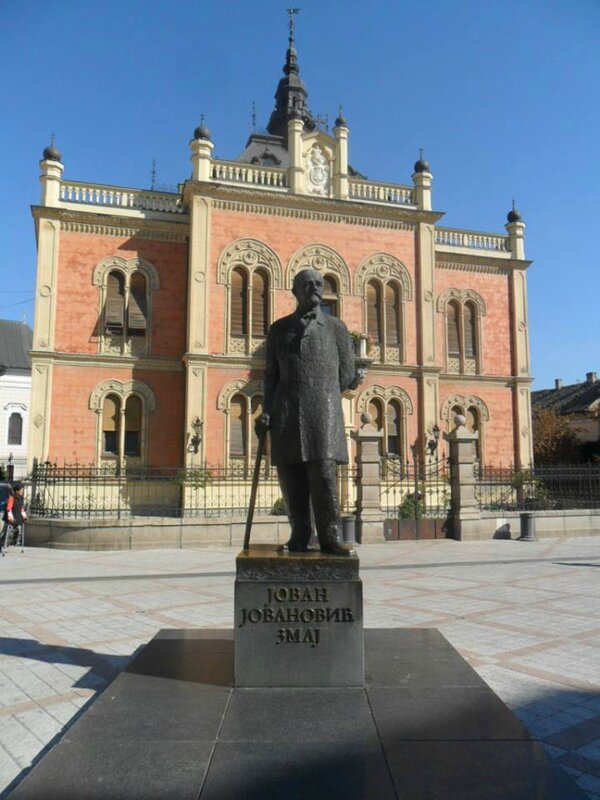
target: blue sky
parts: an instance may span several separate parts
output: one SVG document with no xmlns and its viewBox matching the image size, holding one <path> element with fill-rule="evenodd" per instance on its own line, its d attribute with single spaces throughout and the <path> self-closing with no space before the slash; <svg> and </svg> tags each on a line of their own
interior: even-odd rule
<svg viewBox="0 0 600 800">
<path fill-rule="evenodd" d="M 502 233 L 513 196 L 527 224 L 526 255 L 535 261 L 528 274 L 532 365 L 536 389 L 551 385 L 555 376 L 570 382 L 584 379 L 587 371 L 600 371 L 597 312 L 600 295 L 600 265 L 595 245 L 600 207 L 600 0 L 374 0 L 370 2 L 298 0 L 296 45 L 312 111 L 335 119 L 340 102 L 350 125 L 350 161 L 371 178 L 407 184 L 421 146 L 434 172 L 434 209 L 447 212 L 442 225 Z M 35 268 L 35 235 L 29 207 L 39 201 L 38 160 L 53 131 L 63 155 L 66 178 L 136 187 L 150 187 L 152 159 L 157 161 L 157 182 L 174 186 L 190 174 L 188 141 L 203 112 L 213 135 L 217 157 L 234 158 L 243 148 L 251 127 L 251 103 L 256 102 L 258 128 L 267 124 L 287 45 L 285 2 L 261 1 L 65 0 L 1 0 L 0 7 L 0 100 L 1 105 L 0 256 L 0 317 L 32 321 Z"/>
</svg>

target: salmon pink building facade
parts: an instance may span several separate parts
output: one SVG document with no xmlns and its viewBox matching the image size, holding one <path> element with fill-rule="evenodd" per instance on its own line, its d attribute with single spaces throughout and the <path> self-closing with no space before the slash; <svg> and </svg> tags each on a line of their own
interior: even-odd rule
<svg viewBox="0 0 600 800">
<path fill-rule="evenodd" d="M 456 413 L 465 414 L 468 428 L 479 430 L 479 458 L 487 463 L 531 463 L 530 376 L 523 221 L 513 208 L 503 235 L 442 227 L 443 212 L 434 210 L 431 170 L 421 156 L 407 185 L 370 181 L 348 163 L 349 126 L 340 111 L 332 133 L 322 130 L 308 109 L 306 89 L 300 76 L 292 38 L 266 133 L 253 133 L 237 160 L 214 159 L 212 136 L 204 124 L 197 128 L 190 143 L 192 174 L 173 194 L 70 180 L 56 147 L 46 147 L 41 165 L 42 199 L 33 209 L 38 245 L 35 323 L 32 356 L 33 379 L 29 455 L 32 460 L 127 466 L 191 467 L 206 463 L 247 469 L 256 447 L 252 421 L 261 410 L 265 336 L 271 322 L 293 310 L 292 281 L 297 271 L 311 265 L 325 278 L 324 311 L 342 318 L 371 362 L 365 382 L 344 397 L 348 442 L 364 411 L 383 432 L 382 453 L 408 460 L 411 444 L 424 453 L 437 428 L 448 430 Z"/>
</svg>

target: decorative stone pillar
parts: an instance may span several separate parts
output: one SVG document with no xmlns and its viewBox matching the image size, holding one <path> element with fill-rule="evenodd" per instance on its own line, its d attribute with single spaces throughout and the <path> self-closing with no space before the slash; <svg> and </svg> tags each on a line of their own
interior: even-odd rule
<svg viewBox="0 0 600 800">
<path fill-rule="evenodd" d="M 41 199 L 41 205 L 45 206 L 54 207 L 58 206 L 60 202 L 60 189 L 62 174 L 64 170 L 64 165 L 58 160 L 44 158 L 40 163 L 41 173 L 40 178 L 40 182 L 42 186 Z M 50 148 L 46 148 L 43 155 L 45 155 Z"/>
<path fill-rule="evenodd" d="M 202 122 L 199 127 L 194 130 L 194 138 L 190 141 L 191 159 L 193 167 L 193 171 L 192 176 L 194 180 L 201 181 L 209 181 L 211 178 L 211 167 L 212 159 L 211 155 L 214 145 L 210 140 L 210 131 Z"/>
<path fill-rule="evenodd" d="M 335 169 L 333 182 L 334 192 L 334 196 L 339 199 L 347 199 L 349 191 L 348 180 L 348 136 L 349 130 L 340 108 L 340 114 L 336 120 L 335 126 L 333 131 L 336 139 L 335 158 Z"/>
<path fill-rule="evenodd" d="M 412 178 L 415 189 L 416 201 L 417 207 L 421 210 L 430 211 L 432 208 L 432 198 L 431 194 L 432 174 L 430 171 L 429 163 L 423 159 L 422 150 L 419 159 L 415 164 Z"/>
<path fill-rule="evenodd" d="M 530 390 L 531 382 L 528 325 L 526 271 L 530 263 L 525 260 L 524 238 L 525 224 L 519 212 L 515 207 L 514 203 L 507 216 L 506 229 L 509 235 L 510 248 L 513 261 L 509 280 L 511 316 L 511 333 L 513 360 L 513 373 L 515 377 L 515 384 L 513 388 L 513 414 L 515 453 L 515 464 L 520 468 L 526 468 L 531 466 L 533 459 L 532 424 L 531 417 Z"/>
<path fill-rule="evenodd" d="M 507 216 L 508 221 L 505 227 L 508 233 L 510 249 L 512 257 L 520 260 L 525 259 L 524 239 L 525 225 L 520 214 L 513 204 L 513 207 Z"/>
<path fill-rule="evenodd" d="M 480 519 L 481 515 L 475 494 L 476 481 L 474 468 L 476 455 L 475 443 L 478 438 L 478 432 L 469 432 L 465 426 L 465 417 L 458 414 L 455 418 L 456 427 L 449 433 L 444 433 L 444 439 L 449 443 L 451 486 L 453 538 L 460 540 L 465 538 L 463 529 L 468 522 Z"/>
<path fill-rule="evenodd" d="M 369 542 L 380 542 L 384 540 L 383 527 L 385 515 L 381 510 L 380 443 L 384 433 L 373 428 L 364 427 L 352 433 L 352 438 L 356 441 L 358 471 L 357 492 L 357 540 L 362 543 Z"/>
<path fill-rule="evenodd" d="M 288 146 L 289 158 L 288 179 L 290 191 L 297 194 L 304 193 L 304 168 L 302 156 L 302 133 L 304 128 L 304 124 L 301 113 L 298 109 L 294 109 L 288 122 Z"/>
</svg>

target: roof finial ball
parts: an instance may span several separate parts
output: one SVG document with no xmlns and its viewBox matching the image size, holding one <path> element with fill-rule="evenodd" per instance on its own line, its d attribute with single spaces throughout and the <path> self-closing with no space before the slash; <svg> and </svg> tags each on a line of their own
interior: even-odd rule
<svg viewBox="0 0 600 800">
<path fill-rule="evenodd" d="M 210 141 L 211 137 L 210 131 L 204 122 L 204 114 L 202 114 L 200 120 L 200 125 L 195 129 L 194 134 L 194 139 L 202 139 Z"/>
<path fill-rule="evenodd" d="M 45 148 L 43 152 L 43 160 L 48 161 L 56 161 L 62 163 L 62 157 L 60 151 L 56 148 L 55 143 L 55 136 L 53 133 L 51 136 L 51 141 L 50 145 Z"/>
<path fill-rule="evenodd" d="M 515 201 L 513 198 L 512 202 L 512 206 L 511 210 L 507 213 L 507 219 L 509 223 L 519 222 L 523 221 L 521 213 L 518 210 L 515 205 Z"/>
<path fill-rule="evenodd" d="M 335 127 L 349 127 L 343 111 L 343 106 L 340 104 L 338 116 L 335 121 Z"/>
<path fill-rule="evenodd" d="M 424 149 L 420 148 L 419 153 L 419 158 L 414 166 L 414 172 L 417 173 L 430 172 L 430 166 L 428 162 L 423 158 L 423 150 Z"/>
</svg>

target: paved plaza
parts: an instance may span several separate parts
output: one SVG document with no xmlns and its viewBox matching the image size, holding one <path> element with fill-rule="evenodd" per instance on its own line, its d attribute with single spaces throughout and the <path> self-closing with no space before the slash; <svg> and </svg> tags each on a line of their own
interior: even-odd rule
<svg viewBox="0 0 600 800">
<path fill-rule="evenodd" d="M 600 800 L 600 572 L 600 537 L 533 542 L 499 541 L 464 543 L 450 541 L 394 542 L 360 547 L 366 627 L 435 627 L 441 631 L 593 800 Z M 235 550 L 223 549 L 104 552 L 75 552 L 12 548 L 0 562 L 0 798 L 7 797 L 16 784 L 130 660 L 132 654 L 162 628 L 232 627 Z"/>
</svg>

